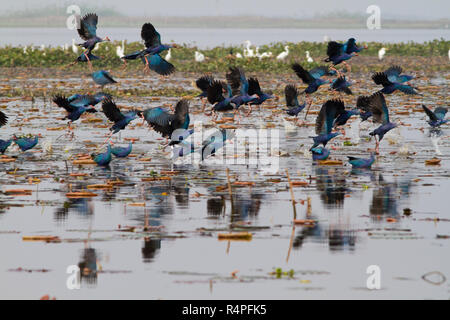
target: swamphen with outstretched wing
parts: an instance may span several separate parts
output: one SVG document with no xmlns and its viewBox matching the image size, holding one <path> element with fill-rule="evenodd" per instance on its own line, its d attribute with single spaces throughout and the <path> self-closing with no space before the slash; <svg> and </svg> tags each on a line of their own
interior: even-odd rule
<svg viewBox="0 0 450 320">
<path fill-rule="evenodd" d="M 257 94 L 249 95 L 249 83 L 242 68 L 236 67 L 230 67 L 229 71 L 226 75 L 227 81 L 231 88 L 233 97 L 231 101 L 236 109 L 237 110 L 241 105 L 250 103 L 255 101 L 259 98 Z"/>
<path fill-rule="evenodd" d="M 443 107 L 439 107 L 434 110 L 434 112 L 432 111 L 424 105 L 421 106 L 429 118 L 428 124 L 433 127 L 438 127 L 448 122 L 448 119 L 444 119 L 447 112 L 447 108 Z"/>
<path fill-rule="evenodd" d="M 328 142 L 332 139 L 340 134 L 339 132 L 331 132 L 333 127 L 334 120 L 341 114 L 345 112 L 345 108 L 344 103 L 340 100 L 328 100 L 323 104 L 317 117 L 315 127 L 315 131 L 318 136 L 313 137 L 314 143 L 310 150 L 320 145 L 321 144 L 325 147 Z"/>
<path fill-rule="evenodd" d="M 336 75 L 336 70 L 333 70 L 331 69 L 327 66 L 319 66 L 314 68 L 309 71 L 310 75 L 317 79 L 323 76 L 332 76 Z"/>
<path fill-rule="evenodd" d="M 387 74 L 383 72 L 377 72 L 372 76 L 372 80 L 378 85 L 382 85 L 383 87 L 384 88 L 379 91 L 385 94 L 390 94 L 396 91 L 397 90 L 399 90 L 404 93 L 409 95 L 418 94 L 418 92 L 414 89 L 418 89 L 412 86 L 390 81 Z"/>
<path fill-rule="evenodd" d="M 92 69 L 91 61 L 90 63 L 91 58 L 89 55 L 94 48 L 95 48 L 96 44 L 105 41 L 110 41 L 109 37 L 101 38 L 97 36 L 97 32 L 98 16 L 94 13 L 87 13 L 84 17 L 80 19 L 80 24 L 77 30 L 80 37 L 86 41 L 78 45 L 86 49 L 82 54 L 89 64 Z"/>
<path fill-rule="evenodd" d="M 334 90 L 332 91 L 343 92 L 350 95 L 352 95 L 353 94 L 350 88 L 349 87 L 353 84 L 349 81 L 347 81 L 345 76 L 341 76 L 334 80 L 333 81 L 330 85 L 330 89 Z"/>
<path fill-rule="evenodd" d="M 329 80 L 325 80 L 320 78 L 321 73 L 317 72 L 312 75 L 311 73 L 306 70 L 298 63 L 293 63 L 292 68 L 296 74 L 304 83 L 308 85 L 308 86 L 304 91 L 304 93 L 309 94 L 316 92 L 319 88 L 322 85 L 330 82 Z"/>
<path fill-rule="evenodd" d="M 380 92 L 375 92 L 371 97 L 370 106 L 372 113 L 373 117 L 373 121 L 377 123 L 381 123 L 381 125 L 373 131 L 368 134 L 374 137 L 378 136 L 378 140 L 376 140 L 376 152 L 379 153 L 379 144 L 382 139 L 387 132 L 397 127 L 397 124 L 390 122 L 388 109 L 384 95 Z"/>
<path fill-rule="evenodd" d="M 248 85 L 249 83 L 248 92 L 249 96 L 253 96 L 256 95 L 259 97 L 255 100 L 253 100 L 248 104 L 253 105 L 260 105 L 265 101 L 269 99 L 272 99 L 273 97 L 271 94 L 265 93 L 262 90 L 260 86 L 259 81 L 256 77 L 253 77 L 248 79 Z"/>
<path fill-rule="evenodd" d="M 135 119 L 140 115 L 140 111 L 135 110 L 129 111 L 123 114 L 116 105 L 111 99 L 105 99 L 102 104 L 102 108 L 103 112 L 108 119 L 115 124 L 110 128 L 111 135 L 117 133 L 121 130 L 125 129 L 128 124 Z"/>
<path fill-rule="evenodd" d="M 98 111 L 94 108 L 87 108 L 87 107 L 83 105 L 77 106 L 76 104 L 77 100 L 83 100 L 83 97 L 79 97 L 71 102 L 70 103 L 69 99 L 62 95 L 57 95 L 53 97 L 53 102 L 59 107 L 63 108 L 68 112 L 67 116 L 63 119 L 67 119 L 73 122 L 79 119 L 84 112 L 93 113 L 97 112 Z M 86 100 L 88 100 L 87 97 Z M 84 101 L 83 104 L 85 104 Z"/>
<path fill-rule="evenodd" d="M 372 113 L 370 107 L 370 103 L 371 97 L 365 96 L 359 96 L 357 99 L 356 106 L 358 110 L 359 108 L 360 114 L 360 118 L 363 120 L 361 121 L 366 121 L 368 118 L 372 116 Z"/>
<path fill-rule="evenodd" d="M 348 53 L 344 52 L 343 47 L 343 45 L 335 41 L 330 41 L 329 43 L 328 41 L 327 52 L 327 56 L 329 57 L 324 60 L 326 62 L 330 62 L 334 65 L 337 65 L 346 61 L 350 59 L 354 56 L 358 54 L 353 52 L 352 53 Z"/>
<path fill-rule="evenodd" d="M 209 102 L 213 105 L 213 111 L 216 112 L 230 111 L 234 109 L 234 105 L 232 102 L 232 91 L 231 86 L 224 82 L 215 80 L 212 83 L 207 90 L 207 98 Z"/>
<path fill-rule="evenodd" d="M 354 53 L 358 53 L 362 51 L 363 49 L 367 49 L 367 46 L 360 46 L 362 47 L 357 46 L 355 38 L 349 38 L 348 41 L 343 44 L 342 45 L 342 49 L 343 53 L 350 54 Z"/>
<path fill-rule="evenodd" d="M 175 67 L 170 63 L 161 57 L 160 53 L 171 48 L 178 47 L 175 45 L 165 45 L 161 43 L 161 37 L 154 27 L 151 23 L 146 23 L 142 26 L 141 33 L 141 38 L 143 39 L 146 48 L 140 51 L 137 51 L 122 57 L 125 64 L 127 60 L 134 60 L 138 58 L 141 58 L 145 64 L 144 70 L 147 71 L 152 70 L 156 72 L 161 75 L 169 75 L 175 71 Z"/>
<path fill-rule="evenodd" d="M 296 116 L 305 108 L 306 104 L 307 103 L 300 104 L 298 100 L 298 97 L 299 93 L 297 89 L 294 85 L 287 85 L 285 88 L 285 96 L 286 104 L 288 108 L 286 111 L 288 115 L 292 116 Z"/>
<path fill-rule="evenodd" d="M 214 77 L 207 75 L 206 75 L 197 79 L 195 83 L 198 89 L 200 89 L 202 92 L 196 97 L 205 98 L 206 98 L 208 89 L 214 81 Z"/>
<path fill-rule="evenodd" d="M 173 114 L 169 113 L 165 110 L 159 107 L 154 108 L 145 110 L 142 114 L 143 117 L 147 122 L 156 132 L 160 133 L 163 137 L 167 137 L 171 138 L 173 132 L 177 129 L 188 129 L 190 121 L 189 110 L 189 101 L 184 99 L 178 101 L 175 107 L 175 111 Z"/>
<path fill-rule="evenodd" d="M 401 74 L 403 71 L 401 67 L 399 66 L 391 66 L 391 67 L 384 71 L 384 72 L 387 76 L 388 80 L 392 82 L 402 83 L 407 82 L 415 78 L 411 75 Z"/>
</svg>

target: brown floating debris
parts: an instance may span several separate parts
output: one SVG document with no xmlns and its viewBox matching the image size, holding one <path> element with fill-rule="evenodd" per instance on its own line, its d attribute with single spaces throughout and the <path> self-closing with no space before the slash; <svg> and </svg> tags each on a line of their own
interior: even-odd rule
<svg viewBox="0 0 450 320">
<path fill-rule="evenodd" d="M 226 240 L 245 241 L 251 241 L 252 239 L 252 234 L 247 232 L 240 232 L 236 233 L 226 233 L 228 234 L 220 233 L 218 235 L 218 240 Z"/>
<path fill-rule="evenodd" d="M 87 189 L 102 190 L 107 189 L 111 189 L 114 187 L 110 184 L 95 184 L 93 185 L 89 185 L 88 184 Z"/>
<path fill-rule="evenodd" d="M 94 165 L 97 163 L 94 160 L 90 159 L 83 159 L 79 160 L 75 160 L 73 161 L 73 165 Z"/>
<path fill-rule="evenodd" d="M 128 203 L 128 206 L 133 207 L 144 207 L 146 206 L 145 202 L 136 202 L 134 203 Z"/>
<path fill-rule="evenodd" d="M 439 165 L 441 161 L 441 159 L 435 158 L 431 158 L 433 159 L 425 160 L 425 164 L 428 165 Z"/>
<path fill-rule="evenodd" d="M 26 189 L 9 189 L 11 190 L 6 190 L 3 192 L 7 195 L 17 196 L 28 195 L 32 195 L 32 190 Z"/>
<path fill-rule="evenodd" d="M 87 198 L 99 196 L 97 194 L 90 192 L 70 192 L 66 194 L 66 197 L 71 198 Z"/>
<path fill-rule="evenodd" d="M 315 226 L 316 222 L 315 220 L 309 219 L 295 219 L 294 222 L 295 225 L 299 225 L 308 226 L 312 227 Z"/>
<path fill-rule="evenodd" d="M 293 181 L 295 180 L 291 181 L 292 186 L 307 186 L 309 183 L 305 181 Z"/>
<path fill-rule="evenodd" d="M 57 236 L 52 236 L 44 235 L 38 236 L 40 235 L 36 235 L 34 236 L 23 236 L 22 239 L 24 241 L 36 241 L 55 242 L 60 242 L 60 238 Z"/>
<path fill-rule="evenodd" d="M 341 165 L 344 163 L 340 160 L 320 160 L 317 162 L 321 165 Z"/>
</svg>

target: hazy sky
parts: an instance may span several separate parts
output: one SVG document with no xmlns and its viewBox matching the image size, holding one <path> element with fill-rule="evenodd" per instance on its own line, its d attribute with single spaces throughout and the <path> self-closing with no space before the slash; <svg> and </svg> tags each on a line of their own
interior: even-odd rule
<svg viewBox="0 0 450 320">
<path fill-rule="evenodd" d="M 170 16 L 224 15 L 253 15 L 298 17 L 318 13 L 328 13 L 336 10 L 365 13 L 367 6 L 374 4 L 380 6 L 382 16 L 389 17 L 433 19 L 438 18 L 450 18 L 450 0 L 323 0 L 219 0 L 126 0 L 107 0 L 85 1 L 37 0 L 0 0 L 0 6 L 8 11 L 27 8 L 33 8 L 43 5 L 61 3 L 73 4 L 88 3 L 94 3 L 98 6 L 112 7 L 126 15 L 149 16 L 153 15 Z"/>
</svg>

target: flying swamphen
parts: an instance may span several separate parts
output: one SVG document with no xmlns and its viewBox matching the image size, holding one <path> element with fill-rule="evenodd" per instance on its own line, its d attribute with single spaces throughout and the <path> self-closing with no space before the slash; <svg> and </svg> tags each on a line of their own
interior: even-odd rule
<svg viewBox="0 0 450 320">
<path fill-rule="evenodd" d="M 309 71 L 310 75 L 311 75 L 315 78 L 319 78 L 323 76 L 333 76 L 337 74 L 336 70 L 333 70 L 331 69 L 327 66 L 319 66 L 314 68 Z"/>
<path fill-rule="evenodd" d="M 175 130 L 180 129 L 188 129 L 190 121 L 189 110 L 189 101 L 184 99 L 178 101 L 175 107 L 175 111 L 172 115 L 165 110 L 159 107 L 148 109 L 142 112 L 142 116 L 153 129 L 164 137 L 171 138 Z M 177 134 L 176 136 L 175 140 L 180 137 Z"/>
<path fill-rule="evenodd" d="M 352 168 L 359 168 L 357 169 L 364 168 L 371 168 L 371 167 L 375 160 L 375 154 L 376 153 L 372 152 L 370 158 L 367 159 L 363 158 L 359 158 L 348 156 L 348 161 L 352 166 Z"/>
<path fill-rule="evenodd" d="M 343 45 L 339 43 L 334 41 L 330 41 L 329 43 L 328 41 L 327 54 L 328 58 L 327 58 L 323 61 L 327 62 L 331 62 L 335 66 L 341 63 L 343 63 L 347 68 L 350 72 L 350 66 L 345 61 L 350 59 L 354 56 L 359 54 L 354 52 L 350 53 L 345 52 L 343 49 Z M 332 67 L 329 67 L 333 70 L 335 70 L 340 76 L 340 73 L 336 68 Z"/>
<path fill-rule="evenodd" d="M 144 71 L 146 72 L 152 70 L 156 72 L 161 75 L 169 75 L 175 71 L 175 67 L 170 63 L 161 57 L 160 53 L 171 48 L 175 48 L 178 46 L 174 44 L 170 45 L 165 45 L 161 43 L 161 37 L 154 27 L 151 23 L 146 23 L 142 26 L 141 33 L 141 38 L 144 40 L 146 49 L 138 51 L 122 57 L 122 58 L 126 66 L 126 60 L 133 60 L 137 58 L 141 58 L 145 64 Z"/>
<path fill-rule="evenodd" d="M 84 112 L 93 113 L 97 112 L 98 111 L 94 108 L 87 108 L 87 106 L 76 106 L 76 104 L 71 104 L 74 102 L 76 103 L 77 100 L 82 99 L 82 97 L 79 97 L 71 102 L 70 103 L 69 99 L 62 95 L 55 95 L 53 98 L 53 102 L 59 107 L 64 108 L 67 112 L 68 113 L 64 120 L 67 119 L 71 121 L 68 124 L 68 128 L 70 131 L 70 123 L 75 121 L 79 119 Z"/>
<path fill-rule="evenodd" d="M 92 153 L 94 154 L 91 154 L 92 161 L 93 160 L 98 164 L 96 165 L 107 167 L 111 161 L 112 159 L 112 149 L 110 144 L 108 143 L 107 147 L 107 151 L 103 153 L 98 154 Z"/>
<path fill-rule="evenodd" d="M 94 106 L 100 102 L 107 98 L 111 99 L 111 95 L 101 92 L 99 92 L 93 95 L 88 94 L 84 95 L 80 94 L 75 94 L 71 96 L 67 97 L 67 101 L 71 106 L 76 107 L 83 107 Z"/>
<path fill-rule="evenodd" d="M 434 110 L 434 112 L 432 111 L 424 105 L 422 105 L 422 107 L 429 118 L 429 122 L 428 120 L 429 125 L 433 127 L 433 128 L 438 127 L 448 122 L 448 119 L 444 119 L 447 112 L 447 108 L 443 107 L 439 107 Z"/>
<path fill-rule="evenodd" d="M 0 139 L 0 153 L 4 154 L 4 153 L 11 144 L 13 140 L 11 139 L 5 141 Z M 1 110 L 0 112 L 0 128 L 7 124 L 8 120 L 8 118 Z"/>
<path fill-rule="evenodd" d="M 371 97 L 365 96 L 359 96 L 357 99 L 356 106 L 360 111 L 360 117 L 362 121 L 366 121 L 368 118 L 372 116 L 372 113 L 370 107 L 370 103 Z"/>
<path fill-rule="evenodd" d="M 140 111 L 134 110 L 124 113 L 121 112 L 114 102 L 110 99 L 105 99 L 102 103 L 102 108 L 103 112 L 108 119 L 115 123 L 110 129 L 111 132 L 105 142 L 109 140 L 113 134 L 117 133 L 122 130 L 132 121 L 141 115 Z"/>
<path fill-rule="evenodd" d="M 330 81 L 329 80 L 325 80 L 320 78 L 320 73 L 316 73 L 312 74 L 306 70 L 298 63 L 293 63 L 292 68 L 296 74 L 304 83 L 308 85 L 308 86 L 304 91 L 304 93 L 309 94 L 316 92 L 320 86 L 326 83 L 330 83 Z"/>
<path fill-rule="evenodd" d="M 214 77 L 207 75 L 205 75 L 196 80 L 195 85 L 196 83 L 197 88 L 201 90 L 202 91 L 197 97 L 201 99 L 202 101 L 202 112 L 203 112 L 206 105 L 206 100 L 203 99 L 208 97 L 207 96 L 208 89 L 212 84 L 214 80 Z"/>
<path fill-rule="evenodd" d="M 330 85 L 330 89 L 334 91 L 336 91 L 340 93 L 343 92 L 347 94 L 352 95 L 352 92 L 350 88 L 349 87 L 353 84 L 349 81 L 347 81 L 345 76 L 341 76 L 334 80 Z"/>
<path fill-rule="evenodd" d="M 376 141 L 376 153 L 379 154 L 379 144 L 385 134 L 389 131 L 398 126 L 396 124 L 389 121 L 389 114 L 388 110 L 384 96 L 381 92 L 375 92 L 371 97 L 370 106 L 373 117 L 373 121 L 377 123 L 383 124 L 377 128 L 373 131 L 368 134 L 375 137 Z M 376 137 L 376 136 L 378 136 L 378 141 Z"/>
<path fill-rule="evenodd" d="M 402 91 L 403 93 L 412 95 L 413 94 L 418 94 L 418 92 L 414 89 L 418 89 L 417 88 L 407 85 L 393 81 L 390 81 L 387 74 L 383 72 L 377 72 L 372 76 L 372 80 L 378 85 L 382 85 L 383 87 L 384 88 L 379 91 L 385 94 L 390 94 L 398 90 Z"/>
<path fill-rule="evenodd" d="M 354 53 L 358 53 L 362 51 L 363 49 L 367 49 L 367 45 L 360 47 L 357 46 L 355 38 L 349 38 L 347 42 L 343 44 L 342 45 L 342 51 L 345 53 L 349 54 Z"/>
<path fill-rule="evenodd" d="M 298 97 L 299 93 L 297 89 L 294 85 L 287 85 L 285 88 L 285 96 L 286 104 L 288 108 L 286 111 L 288 115 L 297 117 L 300 112 L 305 108 L 306 104 L 306 102 L 301 105 L 300 104 L 298 100 Z"/>
<path fill-rule="evenodd" d="M 111 75 L 106 71 L 104 70 L 100 70 L 95 72 L 91 75 L 94 82 L 101 86 L 102 88 L 106 85 L 108 84 L 117 83 L 117 81 L 113 79 Z"/>
<path fill-rule="evenodd" d="M 271 94 L 265 93 L 262 90 L 259 83 L 259 81 L 256 77 L 254 78 L 249 78 L 248 81 L 249 86 L 248 89 L 248 95 L 251 96 L 257 95 L 259 97 L 255 100 L 253 100 L 249 102 L 250 108 L 248 115 L 250 114 L 252 110 L 251 106 L 254 105 L 260 105 L 265 101 L 269 99 L 272 99 L 273 97 Z"/>
<path fill-rule="evenodd" d="M 312 157 L 314 161 L 319 160 L 326 160 L 328 157 L 330 153 L 331 152 L 327 149 L 323 147 L 315 147 L 310 149 L 311 153 L 312 151 Z"/>
<path fill-rule="evenodd" d="M 127 147 L 115 147 L 111 148 L 111 153 L 115 156 L 119 158 L 124 158 L 128 156 L 131 152 L 133 143 L 131 141 Z"/>
<path fill-rule="evenodd" d="M 340 134 L 340 132 L 331 132 L 333 125 L 335 119 L 341 114 L 345 112 L 344 103 L 340 100 L 327 100 L 322 106 L 320 110 L 319 114 L 316 119 L 315 132 L 319 135 L 313 138 L 314 143 L 310 150 L 320 145 L 321 144 L 325 147 L 328 142 L 332 139 Z"/>
<path fill-rule="evenodd" d="M 391 67 L 384 71 L 384 72 L 387 76 L 389 81 L 394 82 L 401 83 L 408 82 L 413 79 L 415 78 L 415 76 L 403 74 L 401 74 L 403 70 L 400 66 L 391 66 Z"/>
<path fill-rule="evenodd" d="M 13 136 L 14 143 L 24 152 L 29 150 L 33 148 L 38 144 L 38 140 L 40 136 L 40 134 L 30 137 L 23 136 L 21 137 Z"/>
<path fill-rule="evenodd" d="M 231 88 L 233 97 L 231 101 L 234 105 L 235 109 L 235 113 L 239 112 L 239 108 L 241 105 L 250 103 L 255 101 L 260 97 L 256 93 L 252 95 L 249 95 L 249 83 L 246 77 L 244 72 L 241 68 L 237 67 L 230 67 L 229 71 L 226 75 L 227 81 Z M 239 115 L 240 118 L 240 112 Z"/>
<path fill-rule="evenodd" d="M 84 16 L 80 21 L 80 25 L 78 29 L 77 29 L 79 36 L 86 41 L 78 45 L 86 49 L 82 54 L 86 59 L 92 71 L 91 56 L 90 58 L 91 51 L 95 48 L 96 44 L 105 41 L 110 41 L 109 37 L 101 38 L 96 35 L 97 28 L 98 16 L 94 13 L 89 13 Z"/>
<path fill-rule="evenodd" d="M 215 80 L 212 83 L 207 90 L 207 98 L 209 102 L 213 105 L 213 113 L 217 116 L 217 112 L 221 112 L 234 110 L 234 105 L 232 102 L 232 91 L 231 86 L 224 82 Z"/>
</svg>

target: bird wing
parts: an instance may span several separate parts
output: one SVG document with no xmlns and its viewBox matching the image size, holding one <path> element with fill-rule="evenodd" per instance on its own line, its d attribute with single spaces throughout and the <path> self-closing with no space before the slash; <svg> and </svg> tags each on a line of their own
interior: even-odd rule
<svg viewBox="0 0 450 320">
<path fill-rule="evenodd" d="M 447 108 L 443 107 L 439 107 L 435 109 L 434 113 L 437 117 L 439 120 L 443 120 L 447 112 Z"/>
<path fill-rule="evenodd" d="M 328 134 L 331 132 L 335 118 L 336 118 L 345 111 L 345 106 L 343 101 L 339 100 L 328 100 L 323 104 L 318 116 L 316 119 L 316 125 L 315 129 L 317 134 Z"/>
<path fill-rule="evenodd" d="M 380 123 L 384 124 L 389 123 L 389 115 L 388 110 L 384 96 L 381 92 L 377 92 L 370 96 L 370 106 L 374 121 Z"/>
<path fill-rule="evenodd" d="M 329 42 L 328 43 L 327 50 L 327 54 L 329 58 L 335 57 L 336 56 L 340 56 L 343 52 L 343 45 L 335 41 L 331 41 Z"/>
<path fill-rule="evenodd" d="M 316 79 L 318 79 L 323 76 L 328 74 L 328 70 L 329 70 L 327 66 L 318 66 L 320 67 L 313 68 L 313 69 L 309 71 L 309 74 Z"/>
<path fill-rule="evenodd" d="M 391 66 L 391 67 L 384 71 L 384 72 L 387 76 L 388 80 L 392 82 L 398 82 L 398 78 L 402 71 L 402 68 L 399 66 Z"/>
<path fill-rule="evenodd" d="M 94 37 L 96 37 L 96 33 L 98 20 L 98 16 L 94 13 L 87 13 L 80 21 L 80 27 L 77 29 L 78 33 L 83 40 L 88 40 Z"/>
<path fill-rule="evenodd" d="M 99 71 L 93 73 L 93 76 L 92 76 L 95 82 L 95 79 L 102 78 L 106 79 L 109 83 L 117 83 L 107 71 L 103 70 L 99 70 Z M 94 74 L 96 74 L 95 78 L 94 75 Z"/>
<path fill-rule="evenodd" d="M 74 107 L 71 105 L 66 97 L 62 95 L 55 95 L 53 98 L 53 102 L 59 107 L 64 108 L 67 112 L 71 113 L 71 112 L 75 111 L 75 107 Z M 80 96 L 80 97 L 72 101 L 72 102 L 82 98 L 82 96 Z"/>
<path fill-rule="evenodd" d="M 176 129 L 178 125 L 182 125 L 185 122 L 186 116 L 189 112 L 189 101 L 185 99 L 180 99 L 182 100 L 178 101 L 175 107 L 175 112 L 172 119 L 176 123 L 175 127 Z"/>
<path fill-rule="evenodd" d="M 121 59 L 130 60 L 134 60 L 141 56 L 143 52 L 143 50 L 138 50 L 140 51 L 136 51 L 132 53 L 122 56 Z"/>
<path fill-rule="evenodd" d="M 237 67 L 231 67 L 230 66 L 229 71 L 226 75 L 227 82 L 228 82 L 232 90 L 232 95 L 234 96 L 243 95 L 247 93 L 248 91 L 248 82 L 242 69 Z"/>
<path fill-rule="evenodd" d="M 360 49 L 356 46 L 356 42 L 355 38 L 350 38 L 343 47 L 345 53 L 349 54 L 360 51 L 358 50 Z"/>
<path fill-rule="evenodd" d="M 102 109 L 106 117 L 111 121 L 116 123 L 117 122 L 124 119 L 125 117 L 121 112 L 114 102 L 110 99 L 104 99 L 102 103 Z"/>
<path fill-rule="evenodd" d="M 156 46 L 161 45 L 161 39 L 160 34 L 159 34 L 151 23 L 145 23 L 142 27 L 141 32 L 141 36 L 145 43 L 145 46 L 148 48 Z"/>
<path fill-rule="evenodd" d="M 207 98 L 209 102 L 209 103 L 214 104 L 222 101 L 225 99 L 223 95 L 223 90 L 225 83 L 224 83 L 220 81 L 213 81 L 207 90 Z"/>
<path fill-rule="evenodd" d="M 416 90 L 412 87 L 408 85 L 398 84 L 397 85 L 397 89 L 398 89 L 403 92 L 403 93 L 412 95 L 414 94 L 418 94 Z"/>
<path fill-rule="evenodd" d="M 346 85 L 346 81 L 344 77 L 340 77 L 334 80 L 332 84 L 332 88 L 335 89 L 344 88 Z"/>
<path fill-rule="evenodd" d="M 424 105 L 422 105 L 422 107 L 425 112 L 432 122 L 433 121 L 437 121 L 438 119 L 438 118 L 433 111 L 432 111 Z"/>
<path fill-rule="evenodd" d="M 259 82 L 260 81 L 256 78 L 249 78 L 248 81 L 249 86 L 248 87 L 248 93 L 249 95 L 253 95 L 256 94 L 261 95 L 262 93 Z"/>
<path fill-rule="evenodd" d="M 296 87 L 292 85 L 287 85 L 285 88 L 285 93 L 286 105 L 289 107 L 295 107 L 299 106 L 298 97 L 299 92 L 298 91 Z"/>
<path fill-rule="evenodd" d="M 74 100 L 70 102 L 70 106 L 73 107 L 82 107 L 90 105 L 92 101 L 92 96 L 88 95 L 81 95 L 81 96 Z M 70 112 L 69 109 L 68 111 Z"/>
<path fill-rule="evenodd" d="M 160 107 L 155 107 L 157 108 L 148 109 L 143 112 L 144 117 L 147 122 L 155 131 L 160 133 L 164 136 L 171 135 L 172 131 L 171 125 L 172 117 L 169 113 Z"/>
<path fill-rule="evenodd" d="M 357 99 L 356 105 L 358 109 L 362 110 L 366 112 L 370 111 L 370 105 L 369 107 L 370 99 L 368 96 L 359 96 Z"/>
<path fill-rule="evenodd" d="M 388 78 L 388 76 L 383 72 L 377 72 L 372 76 L 372 80 L 378 85 L 383 85 L 383 87 L 388 86 L 393 84 Z"/>
<path fill-rule="evenodd" d="M 8 120 L 8 118 L 1 110 L 0 113 L 0 127 L 1 127 L 7 124 Z"/>
<path fill-rule="evenodd" d="M 174 65 L 164 59 L 158 54 L 154 54 L 149 57 L 146 58 L 149 59 L 149 65 L 150 69 L 156 72 L 161 75 L 168 75 L 174 72 L 176 70 L 175 69 Z"/>
<path fill-rule="evenodd" d="M 203 76 L 196 80 L 196 85 L 202 92 L 206 92 L 209 87 L 214 80 L 215 79 L 211 76 Z"/>
<path fill-rule="evenodd" d="M 292 66 L 292 68 L 297 75 L 305 84 L 309 84 L 315 80 L 315 78 L 299 64 L 298 63 L 294 63 Z"/>
</svg>

